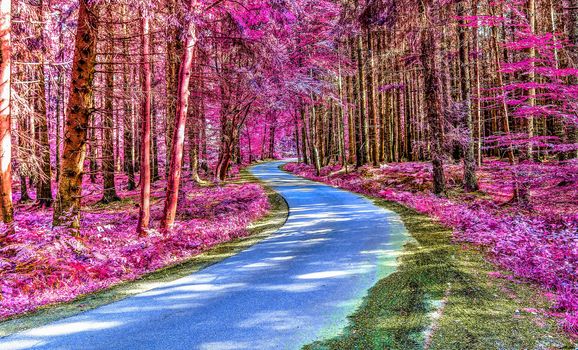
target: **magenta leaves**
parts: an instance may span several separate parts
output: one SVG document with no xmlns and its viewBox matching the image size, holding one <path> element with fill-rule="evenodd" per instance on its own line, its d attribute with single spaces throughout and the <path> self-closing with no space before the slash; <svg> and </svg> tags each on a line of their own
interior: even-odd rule
<svg viewBox="0 0 578 350">
<path fill-rule="evenodd" d="M 80 295 L 96 291 L 126 280 L 131 280 L 162 267 L 180 262 L 197 254 L 216 244 L 247 235 L 246 225 L 266 214 L 269 205 L 266 194 L 260 186 L 252 184 L 231 184 L 222 186 L 199 188 L 187 183 L 182 190 L 176 226 L 173 230 L 163 233 L 153 228 L 143 238 L 133 233 L 139 211 L 134 204 L 128 203 L 109 208 L 87 207 L 83 216 L 81 237 L 73 237 L 63 230 L 51 229 L 51 212 L 18 210 L 16 216 L 16 231 L 9 244 L 0 249 L 0 319 L 33 310 L 43 305 L 71 300 Z M 153 219 L 159 219 L 162 214 L 162 202 L 153 201 L 152 213 Z M 160 198 L 163 193 L 163 185 L 160 181 L 154 189 L 153 197 Z M 123 197 L 136 198 L 137 192 L 122 193 Z M 88 204 L 96 202 L 96 197 L 87 199 Z"/>
</svg>

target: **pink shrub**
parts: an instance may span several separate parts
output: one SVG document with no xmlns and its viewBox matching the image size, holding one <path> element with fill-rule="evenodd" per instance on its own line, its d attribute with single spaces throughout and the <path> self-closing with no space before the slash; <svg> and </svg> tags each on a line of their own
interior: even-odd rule
<svg viewBox="0 0 578 350">
<path fill-rule="evenodd" d="M 74 237 L 61 230 L 51 228 L 52 211 L 45 212 L 16 210 L 16 232 L 9 245 L 0 248 L 0 319 L 33 310 L 43 305 L 71 300 L 80 295 L 95 291 L 123 281 L 134 279 L 162 267 L 180 262 L 197 254 L 216 244 L 246 235 L 248 223 L 265 215 L 268 209 L 267 197 L 262 188 L 253 184 L 229 185 L 214 187 L 196 188 L 188 184 L 183 187 L 183 197 L 180 204 L 185 215 L 170 232 L 163 233 L 153 228 L 146 237 L 139 237 L 135 232 L 138 208 L 124 204 L 119 208 L 98 209 L 94 207 L 86 208 L 82 221 L 83 230 L 81 237 Z M 161 215 L 163 201 L 159 201 L 152 207 L 153 217 Z M 155 196 L 162 197 L 162 182 L 156 186 Z M 123 197 L 136 196 L 136 192 L 124 192 Z M 87 198 L 88 203 L 94 202 L 97 198 Z"/>
</svg>

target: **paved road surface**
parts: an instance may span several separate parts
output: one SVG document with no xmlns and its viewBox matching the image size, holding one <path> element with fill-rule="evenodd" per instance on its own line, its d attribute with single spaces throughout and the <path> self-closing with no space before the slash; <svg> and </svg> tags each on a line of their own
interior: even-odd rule
<svg viewBox="0 0 578 350">
<path fill-rule="evenodd" d="M 395 270 L 395 258 L 406 238 L 405 228 L 396 214 L 380 208 L 360 196 L 328 186 L 308 181 L 277 169 L 284 162 L 272 162 L 255 166 L 252 170 L 254 174 L 274 187 L 288 201 L 290 213 L 287 223 L 273 236 L 234 256 L 199 272 L 138 295 L 41 327 L 0 339 L 0 349 L 66 349 L 77 350 L 100 349 L 198 349 L 202 350 L 265 349 L 299 349 L 302 345 L 334 335 L 347 325 L 346 317 L 356 309 L 369 288 L 379 279 Z"/>
</svg>

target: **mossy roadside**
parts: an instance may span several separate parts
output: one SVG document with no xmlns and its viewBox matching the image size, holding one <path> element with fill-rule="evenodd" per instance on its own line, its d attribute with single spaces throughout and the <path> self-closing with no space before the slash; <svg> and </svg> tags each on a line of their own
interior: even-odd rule
<svg viewBox="0 0 578 350">
<path fill-rule="evenodd" d="M 279 228 L 283 226 L 288 216 L 288 206 L 282 196 L 250 174 L 248 170 L 243 170 L 235 183 L 248 182 L 259 183 L 266 191 L 271 208 L 269 214 L 261 220 L 251 224 L 248 228 L 249 234 L 245 237 L 237 239 L 217 245 L 204 252 L 176 265 L 166 267 L 143 276 L 135 280 L 123 282 L 100 291 L 80 296 L 69 302 L 46 305 L 32 312 L 22 315 L 15 316 L 0 322 L 0 337 L 4 337 L 14 333 L 37 327 L 99 307 L 157 287 L 159 284 L 169 282 L 188 275 L 228 258 L 253 245 L 274 233 Z"/>
<path fill-rule="evenodd" d="M 559 328 L 555 320 L 534 311 L 547 309 L 550 303 L 538 291 L 535 285 L 491 277 L 490 273 L 499 270 L 484 259 L 484 254 L 474 247 L 454 244 L 451 239 L 451 231 L 430 218 L 397 203 L 376 199 L 375 204 L 399 213 L 413 239 L 404 246 L 397 271 L 379 281 L 368 293 L 363 304 L 350 318 L 350 323 L 341 336 L 304 346 L 306 350 L 337 349 L 341 350 L 352 349 L 366 350 L 377 349 L 473 349 L 487 350 L 494 349 L 575 349 L 576 345 Z"/>
</svg>

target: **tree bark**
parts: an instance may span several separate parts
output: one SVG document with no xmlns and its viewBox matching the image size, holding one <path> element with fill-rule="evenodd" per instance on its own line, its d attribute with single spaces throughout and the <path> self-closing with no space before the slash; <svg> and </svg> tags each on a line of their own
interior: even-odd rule
<svg viewBox="0 0 578 350">
<path fill-rule="evenodd" d="M 102 131 L 103 132 L 102 157 L 103 189 L 103 196 L 100 202 L 105 204 L 120 200 L 116 192 L 115 179 L 114 134 L 113 136 L 114 126 L 114 68 L 112 64 L 107 64 L 105 70 L 105 85 L 104 108 Z M 107 53 L 107 62 L 112 62 L 114 47 L 112 38 L 108 38 Z M 112 18 L 112 14 L 106 17 Z"/>
<path fill-rule="evenodd" d="M 134 147 L 134 124 L 132 112 L 132 97 L 131 88 L 129 83 L 130 67 L 129 63 L 125 63 L 123 69 L 124 106 L 123 113 L 123 142 L 124 164 L 124 169 L 128 177 L 127 189 L 130 191 L 136 189 L 135 176 Z M 124 35 L 128 37 L 128 29 L 126 24 L 124 24 L 123 29 Z M 128 53 L 128 47 L 126 39 L 123 43 L 123 50 Z M 123 18 L 125 18 L 124 13 L 124 7 L 123 10 Z"/>
<path fill-rule="evenodd" d="M 467 127 L 467 140 L 465 140 L 463 165 L 464 177 L 464 191 L 469 192 L 478 191 L 478 183 L 476 175 L 476 166 L 473 136 L 473 126 L 471 100 L 471 86 L 468 43 L 466 33 L 465 21 L 461 19 L 458 29 L 458 35 L 460 70 L 461 77 L 460 82 L 461 95 L 464 106 L 466 129 Z M 463 18 L 465 14 L 464 8 L 464 2 L 457 3 L 458 10 L 457 13 L 458 17 Z"/>
<path fill-rule="evenodd" d="M 64 136 L 64 147 L 61 164 L 61 174 L 58 186 L 58 194 L 56 200 L 53 221 L 54 226 L 64 226 L 76 231 L 80 228 L 80 217 L 82 186 L 83 166 L 86 150 L 86 133 L 90 116 L 93 108 L 92 104 L 93 84 L 95 65 L 97 35 L 96 22 L 96 5 L 86 0 L 80 0 L 74 57 L 72 67 L 72 75 Z"/>
<path fill-rule="evenodd" d="M 50 149 L 48 130 L 47 117 L 45 90 L 44 65 L 42 60 L 38 70 L 38 91 L 35 102 L 36 108 L 36 125 L 35 129 L 36 137 L 39 147 L 41 172 L 43 173 L 38 177 L 37 184 L 37 196 L 36 194 L 37 205 L 43 208 L 51 207 L 53 201 L 51 185 L 52 172 L 51 168 Z"/>
<path fill-rule="evenodd" d="M 193 22 L 189 22 L 186 34 L 185 42 L 178 78 L 177 103 L 174 133 L 172 139 L 170 163 L 170 168 L 167 181 L 167 191 L 163 217 L 161 224 L 162 229 L 170 229 L 174 224 L 176 213 L 182 165 L 184 138 L 189 95 L 188 90 L 190 79 L 194 48 L 196 41 L 196 29 Z M 191 11 L 195 5 L 197 0 L 191 0 L 190 7 Z"/>
<path fill-rule="evenodd" d="M 137 227 L 137 233 L 141 235 L 145 234 L 150 222 L 150 203 L 151 181 L 151 139 L 150 135 L 151 125 L 151 76 L 149 47 L 149 18 L 148 13 L 142 13 L 141 39 L 142 65 L 143 76 L 142 83 L 143 96 L 142 107 L 142 132 L 141 153 L 140 184 L 141 191 L 140 200 L 139 217 Z"/>
<path fill-rule="evenodd" d="M 431 154 L 433 169 L 433 192 L 437 195 L 445 195 L 445 177 L 443 167 L 443 115 L 441 91 L 441 84 L 439 75 L 440 65 L 440 57 L 439 46 L 429 13 L 433 9 L 426 9 L 426 18 L 422 32 L 421 45 L 422 50 L 421 57 L 424 73 L 424 85 L 425 105 L 427 112 L 427 118 L 431 133 L 430 137 L 431 149 Z"/>
<path fill-rule="evenodd" d="M 178 103 L 177 99 L 179 78 L 179 56 L 183 50 L 179 32 L 173 25 L 169 25 L 167 35 L 168 37 L 166 51 L 167 55 L 166 62 L 166 86 L 167 90 L 166 101 L 166 115 L 165 119 L 166 123 L 165 141 L 166 151 L 165 177 L 168 178 L 172 148 L 172 142 L 174 133 L 175 115 L 177 113 Z M 181 3 L 175 0 L 167 0 L 167 10 L 170 15 L 177 16 L 177 7 Z"/>
<path fill-rule="evenodd" d="M 8 225 L 8 233 L 13 233 L 13 214 L 12 191 L 11 142 L 11 112 L 10 108 L 11 90 L 11 39 L 10 35 L 11 27 L 11 0 L 1 0 L 0 5 L 0 206 L 3 222 Z"/>
<path fill-rule="evenodd" d="M 532 157 L 537 159 L 538 154 L 534 152 L 531 139 L 534 137 L 534 116 L 530 116 L 525 119 L 525 125 L 528 137 L 530 142 L 526 148 L 526 158 L 531 159 Z M 530 29 L 533 35 L 536 31 L 536 19 L 535 0 L 527 0 L 527 6 L 528 18 Z M 536 80 L 536 75 L 534 70 L 536 55 L 536 47 L 532 46 L 529 50 L 529 54 L 531 70 L 528 75 L 528 79 L 530 83 L 534 83 Z M 534 108 L 536 105 L 536 89 L 533 87 L 528 90 L 528 104 L 530 108 Z"/>
<path fill-rule="evenodd" d="M 374 92 L 374 65 L 373 38 L 370 30 L 368 28 L 367 33 L 367 57 L 369 61 L 369 65 L 366 72 L 366 83 L 368 111 L 369 131 L 368 140 L 370 144 L 370 152 L 371 158 L 367 161 L 371 160 L 373 165 L 377 166 L 379 162 L 379 140 L 377 115 Z"/>
</svg>

